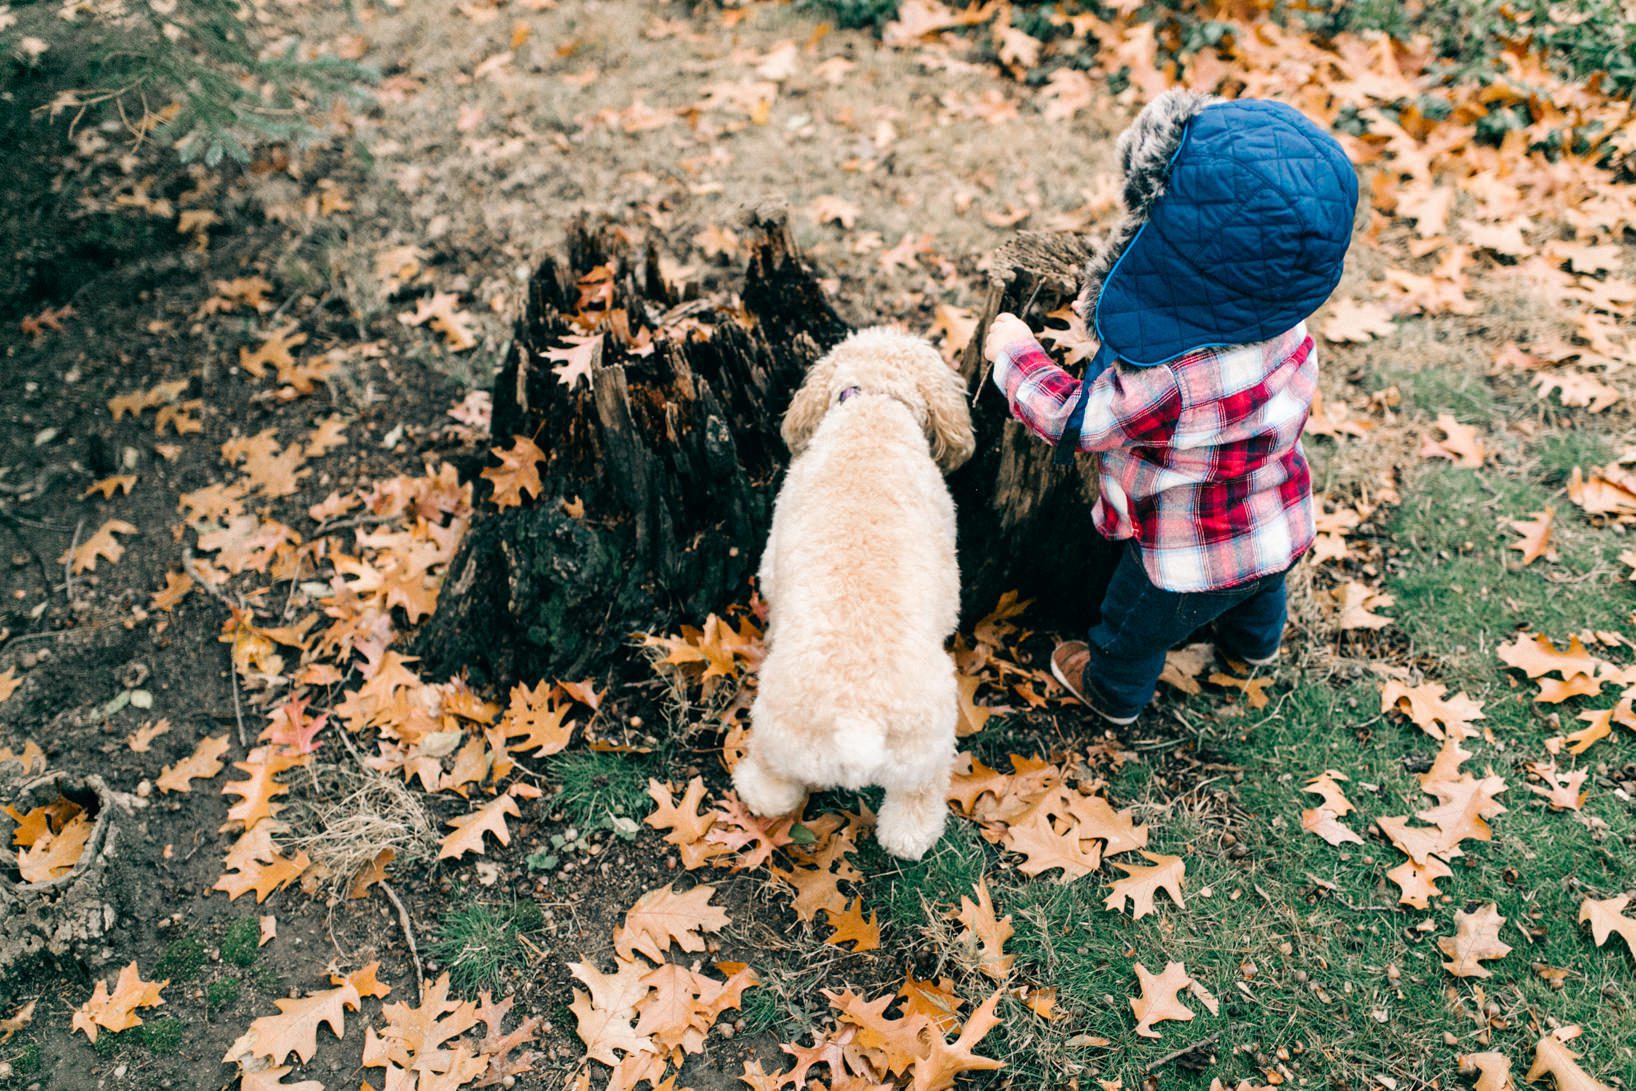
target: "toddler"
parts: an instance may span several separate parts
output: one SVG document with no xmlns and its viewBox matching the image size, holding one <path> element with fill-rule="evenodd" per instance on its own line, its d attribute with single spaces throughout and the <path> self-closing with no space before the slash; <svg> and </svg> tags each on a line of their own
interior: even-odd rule
<svg viewBox="0 0 1636 1091">
<path fill-rule="evenodd" d="M 1100 603 L 1085 640 L 1063 643 L 1052 654 L 1052 674 L 1081 701 L 1110 723 L 1129 724 L 1151 700 L 1169 648 L 1208 624 L 1223 656 L 1261 667 L 1274 661 L 1286 622 L 1285 575 L 1315 536 L 1309 470 L 1299 443 L 1317 381 L 1316 350 L 1304 324 L 1339 281 L 1357 204 L 1357 175 L 1337 142 L 1297 110 L 1268 100 L 1226 101 L 1186 91 L 1171 91 L 1149 104 L 1119 140 L 1127 214 L 1089 263 L 1076 307 L 1100 345 L 1080 381 L 1053 364 L 1021 319 L 1002 313 L 986 334 L 985 352 L 1015 417 L 1070 460 L 1075 452 L 1100 452 L 1092 599 Z"/>
</svg>

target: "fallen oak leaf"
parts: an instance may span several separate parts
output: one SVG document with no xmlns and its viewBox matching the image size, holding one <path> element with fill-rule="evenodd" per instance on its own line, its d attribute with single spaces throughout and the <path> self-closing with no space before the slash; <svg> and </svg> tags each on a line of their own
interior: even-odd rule
<svg viewBox="0 0 1636 1091">
<path fill-rule="evenodd" d="M 1339 300 L 1332 304 L 1321 328 L 1325 340 L 1334 343 L 1366 343 L 1378 338 L 1391 336 L 1395 331 L 1392 310 L 1382 304 L 1349 300 Z"/>
<path fill-rule="evenodd" d="M 1274 680 L 1271 676 L 1245 677 L 1218 671 L 1210 674 L 1206 680 L 1212 684 L 1242 691 L 1245 695 L 1246 702 L 1252 710 L 1258 710 L 1270 703 L 1266 690 Z"/>
<path fill-rule="evenodd" d="M 992 1071 L 1004 1067 L 1005 1062 L 975 1054 L 975 1047 L 1000 1021 L 995 1011 L 1005 989 L 1000 986 L 968 1018 L 955 1042 L 949 1043 L 937 1032 L 922 1037 L 928 1051 L 915 1061 L 912 1072 L 913 1091 L 948 1091 L 961 1073 L 972 1071 Z"/>
<path fill-rule="evenodd" d="M 505 818 L 521 816 L 515 798 L 536 798 L 541 794 L 539 789 L 517 781 L 505 792 L 468 814 L 448 820 L 446 824 L 455 829 L 440 840 L 438 859 L 458 858 L 469 853 L 484 853 L 484 834 L 491 834 L 503 845 L 509 845 L 511 835 Z"/>
<path fill-rule="evenodd" d="M 829 945 L 838 946 L 847 943 L 852 943 L 851 950 L 855 953 L 877 950 L 880 946 L 880 933 L 877 913 L 872 912 L 867 922 L 863 917 L 861 909 L 861 897 L 854 897 L 849 906 L 842 912 L 825 910 L 832 933 L 824 942 Z"/>
<path fill-rule="evenodd" d="M 1462 692 L 1446 697 L 1446 687 L 1433 682 L 1411 687 L 1395 679 L 1389 679 L 1383 684 L 1381 692 L 1381 712 L 1395 711 L 1405 715 L 1434 739 L 1452 738 L 1458 740 L 1471 737 L 1477 733 L 1472 723 L 1485 718 L 1482 703 L 1474 701 Z"/>
<path fill-rule="evenodd" d="M 1421 909 L 1429 908 L 1431 898 L 1440 893 L 1435 884 L 1440 879 L 1452 877 L 1452 872 L 1444 862 L 1430 855 L 1423 864 L 1412 859 L 1406 860 L 1386 873 L 1386 877 L 1400 888 L 1399 904 Z"/>
<path fill-rule="evenodd" d="M 96 570 L 99 559 L 116 565 L 125 553 L 125 547 L 116 536 L 122 534 L 129 535 L 139 533 L 138 528 L 122 519 L 111 519 L 105 523 L 84 542 L 66 551 L 59 559 L 59 563 L 71 563 L 73 574 Z"/>
<path fill-rule="evenodd" d="M 587 391 L 591 386 L 594 370 L 601 358 L 603 337 L 601 333 L 587 335 L 564 335 L 567 346 L 548 350 L 545 355 L 548 361 L 554 361 L 551 371 L 563 385 L 572 390 L 582 378 Z"/>
<path fill-rule="evenodd" d="M 82 813 L 75 813 L 57 832 L 43 832 L 28 846 L 18 850 L 18 871 L 24 883 L 39 884 L 61 877 L 71 871 L 80 860 L 94 827 L 88 816 Z"/>
<path fill-rule="evenodd" d="M 130 750 L 135 753 L 148 753 L 153 740 L 169 733 L 173 727 L 167 718 L 162 718 L 156 721 L 144 723 L 127 737 L 127 743 Z"/>
<path fill-rule="evenodd" d="M 1448 959 L 1442 966 L 1455 976 L 1486 978 L 1492 976 L 1491 971 L 1481 965 L 1481 961 L 1502 958 L 1513 949 L 1498 938 L 1505 919 L 1498 914 L 1495 903 L 1490 903 L 1472 912 L 1457 911 L 1455 915 L 1456 932 L 1454 936 L 1439 937 L 1438 945 Z"/>
<path fill-rule="evenodd" d="M 1594 1079 L 1578 1063 L 1578 1056 L 1564 1044 L 1564 1040 L 1578 1035 L 1579 1027 L 1564 1027 L 1543 1036 L 1537 1041 L 1533 1063 L 1524 1078 L 1529 1083 L 1537 1082 L 1546 1074 L 1553 1076 L 1558 1091 L 1613 1091 L 1608 1086 Z"/>
<path fill-rule="evenodd" d="M 976 901 L 963 895 L 958 910 L 952 914 L 964 927 L 963 936 L 975 945 L 979 968 L 984 974 L 997 981 L 1007 978 L 1016 956 L 1004 952 L 1004 943 L 1014 935 L 1011 915 L 998 918 L 985 879 L 980 879 L 975 889 Z"/>
<path fill-rule="evenodd" d="M 1587 796 L 1582 787 L 1589 774 L 1587 770 L 1576 770 L 1563 775 L 1553 762 L 1549 764 L 1531 763 L 1527 767 L 1529 772 L 1545 782 L 1545 786 L 1526 785 L 1530 792 L 1544 799 L 1553 811 L 1579 810 Z"/>
<path fill-rule="evenodd" d="M 137 479 L 137 474 L 122 474 L 105 477 L 88 486 L 80 495 L 81 500 L 99 493 L 105 500 L 112 499 L 116 491 L 128 496 Z"/>
<path fill-rule="evenodd" d="M 466 325 L 471 315 L 458 309 L 458 298 L 454 293 L 435 292 L 431 297 L 419 300 L 414 311 L 401 313 L 397 317 L 400 322 L 411 327 L 424 325 L 429 322 L 433 328 L 444 335 L 448 346 L 454 352 L 464 352 L 476 346 L 477 340 Z"/>
<path fill-rule="evenodd" d="M 1510 543 L 1506 548 L 1520 551 L 1523 567 L 1528 566 L 1541 557 L 1555 556 L 1550 549 L 1550 541 L 1553 528 L 1554 508 L 1549 506 L 1528 520 L 1514 520 L 1507 522 L 1510 529 L 1522 535 L 1518 541 Z"/>
<path fill-rule="evenodd" d="M 539 467 L 545 460 L 545 454 L 529 436 L 513 436 L 510 448 L 491 448 L 491 452 L 502 464 L 497 467 L 488 467 L 482 470 L 480 476 L 491 483 L 493 503 L 500 509 L 521 506 L 524 492 L 534 499 L 538 497 L 543 487 L 539 474 Z"/>
<path fill-rule="evenodd" d="M 1151 862 L 1153 866 L 1130 865 L 1119 861 L 1113 861 L 1115 866 L 1126 872 L 1125 878 L 1114 880 L 1104 904 L 1106 909 L 1118 911 L 1129 901 L 1133 918 L 1138 920 L 1156 911 L 1153 900 L 1159 890 L 1166 892 L 1178 907 L 1186 907 L 1182 892 L 1185 864 L 1182 857 L 1151 853 L 1144 850 L 1141 855 Z"/>
<path fill-rule="evenodd" d="M 22 679 L 15 674 L 15 668 L 8 668 L 0 674 L 0 704 L 11 697 L 22 684 Z"/>
<path fill-rule="evenodd" d="M 1190 1021 L 1195 1018 L 1195 1013 L 1180 1001 L 1178 993 L 1193 983 L 1182 962 L 1169 962 L 1161 975 L 1153 975 L 1141 962 L 1134 965 L 1142 995 L 1129 1002 L 1138 1021 L 1135 1033 L 1141 1037 L 1158 1038 L 1160 1034 L 1152 1029 L 1156 1023 L 1169 1020 Z"/>
<path fill-rule="evenodd" d="M 1423 441 L 1420 451 L 1421 458 L 1444 458 L 1463 468 L 1480 468 L 1484 463 L 1486 451 L 1478 429 L 1474 426 L 1459 423 L 1451 414 L 1443 413 L 1438 415 L 1434 426 L 1444 434 L 1440 440 L 1428 435 Z"/>
<path fill-rule="evenodd" d="M 1636 920 L 1624 915 L 1624 910 L 1632 901 L 1631 895 L 1621 895 L 1614 898 L 1599 900 L 1588 898 L 1584 899 L 1579 910 L 1578 922 L 1590 925 L 1594 942 L 1600 948 L 1610 936 L 1615 934 L 1623 939 L 1630 954 L 1636 958 Z"/>
<path fill-rule="evenodd" d="M 614 948 L 620 959 L 631 960 L 633 953 L 640 953 L 657 964 L 664 961 L 664 953 L 672 943 L 685 952 L 697 952 L 706 949 L 702 933 L 719 931 L 731 922 L 725 910 L 710 903 L 716 888 L 703 884 L 679 895 L 669 883 L 646 892 L 626 914 L 624 922 L 614 933 Z"/>
<path fill-rule="evenodd" d="M 279 1014 L 260 1017 L 231 1045 L 222 1059 L 224 1063 L 237 1063 L 249 1069 L 253 1058 L 266 1058 L 274 1064 L 281 1064 L 292 1054 L 305 1064 L 318 1050 L 318 1030 L 326 1025 L 338 1039 L 344 1036 L 345 1012 L 359 1010 L 360 992 L 350 979 L 342 978 L 338 986 L 303 997 L 285 997 L 274 1000 Z"/>
<path fill-rule="evenodd" d="M 1511 1078 L 1511 1062 L 1505 1055 L 1494 1052 L 1461 1055 L 1458 1060 L 1460 1070 L 1463 1074 L 1476 1075 L 1473 1091 L 1515 1091 L 1515 1086 Z"/>
<path fill-rule="evenodd" d="M 229 749 L 228 736 L 224 734 L 201 739 L 192 754 L 188 757 L 163 769 L 154 782 L 161 792 L 182 793 L 190 791 L 192 779 L 213 779 L 224 767 L 221 758 Z"/>
<path fill-rule="evenodd" d="M 1356 581 L 1352 581 L 1324 593 L 1337 607 L 1337 627 L 1343 630 L 1378 630 L 1394 623 L 1392 618 L 1372 612 L 1394 605 L 1396 599 L 1391 595 Z"/>
<path fill-rule="evenodd" d="M 23 1004 L 13 1011 L 12 1015 L 0 1020 L 0 1045 L 5 1044 L 15 1035 L 29 1026 L 38 1002 L 37 998 Z"/>
<path fill-rule="evenodd" d="M 143 1021 L 136 1013 L 137 1008 L 152 1007 L 164 1003 L 161 991 L 170 981 L 148 982 L 140 978 L 137 962 L 133 961 L 120 970 L 111 993 L 105 980 L 98 980 L 92 995 L 82 1006 L 74 1011 L 71 1024 L 72 1029 L 82 1031 L 93 1045 L 103 1029 L 115 1033 L 141 1025 Z"/>
</svg>

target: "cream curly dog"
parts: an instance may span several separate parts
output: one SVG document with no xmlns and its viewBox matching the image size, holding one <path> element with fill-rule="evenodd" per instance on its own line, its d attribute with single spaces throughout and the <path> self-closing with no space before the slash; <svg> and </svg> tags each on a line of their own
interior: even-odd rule
<svg viewBox="0 0 1636 1091">
<path fill-rule="evenodd" d="M 925 340 L 883 326 L 854 333 L 813 366 L 784 418 L 781 432 L 794 457 L 779 495 L 758 579 L 769 608 L 768 653 L 761 669 L 748 754 L 735 769 L 734 784 L 748 808 L 761 815 L 785 814 L 798 807 L 809 789 L 882 785 L 887 793 L 878 817 L 877 838 L 887 852 L 917 859 L 942 836 L 959 706 L 954 671 L 944 645 L 957 623 L 959 593 L 954 505 L 942 477 L 970 457 L 974 444 L 964 382 Z"/>
</svg>

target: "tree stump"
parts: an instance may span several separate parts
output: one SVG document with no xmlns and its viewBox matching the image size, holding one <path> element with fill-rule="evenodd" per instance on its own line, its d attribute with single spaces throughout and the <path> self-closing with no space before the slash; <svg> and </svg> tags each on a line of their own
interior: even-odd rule
<svg viewBox="0 0 1636 1091">
<path fill-rule="evenodd" d="M 976 454 L 949 480 L 958 510 L 958 540 L 964 619 L 980 618 L 1008 589 L 1035 600 L 1034 622 L 1067 630 L 1084 626 L 1090 610 L 1086 536 L 1092 529 L 1090 513 L 1095 497 L 1095 458 L 1081 455 L 1069 466 L 1054 465 L 1053 450 L 1012 418 L 1006 400 L 992 384 L 982 350 L 984 336 L 995 315 L 1009 310 L 1039 330 L 1046 314 L 1071 302 L 1077 293 L 1084 264 L 1094 248 L 1094 240 L 1079 234 L 1022 232 L 990 256 L 989 289 L 972 340 L 965 348 L 960 368 L 972 390 Z"/>
<path fill-rule="evenodd" d="M 750 213 L 751 252 L 738 315 L 720 303 L 684 298 L 663 279 L 652 247 L 638 256 L 617 229 L 579 224 L 570 233 L 566 262 L 548 256 L 534 274 L 510 352 L 494 383 L 492 435 L 501 446 L 517 435 L 532 437 L 546 454 L 537 501 L 476 521 L 451 565 L 437 611 L 416 648 L 431 669 L 496 680 L 582 676 L 639 631 L 669 628 L 746 600 L 770 520 L 777 479 L 787 456 L 778 432 L 782 414 L 809 365 L 848 332 L 798 251 L 781 210 L 760 209 Z M 587 381 L 562 382 L 549 354 L 577 338 L 602 335 Z"/>
<path fill-rule="evenodd" d="M 20 814 L 50 803 L 60 794 L 80 805 L 92 820 L 92 832 L 76 865 L 63 876 L 41 883 L 23 883 L 12 858 L 10 865 L 0 865 L 0 982 L 41 962 L 87 958 L 86 948 L 102 939 L 113 927 L 121 910 L 122 891 L 128 889 L 129 877 L 123 874 L 117 849 L 122 826 L 128 825 L 138 801 L 111 789 L 98 775 L 81 776 L 58 771 L 23 780 L 16 788 L 5 782 L 5 797 Z M 12 820 L 0 813 L 0 840 L 10 846 Z"/>
<path fill-rule="evenodd" d="M 545 454 L 539 496 L 523 506 L 477 518 L 450 567 L 436 613 L 418 638 L 416 650 L 432 673 L 466 671 L 479 682 L 581 677 L 605 663 L 634 632 L 669 630 L 748 599 L 786 455 L 779 433 L 780 418 L 809 366 L 849 331 L 795 246 L 782 210 L 759 209 L 749 215 L 751 252 L 737 314 L 727 304 L 683 296 L 663 279 L 653 247 L 638 254 L 617 228 L 577 225 L 570 232 L 565 261 L 548 256 L 535 272 L 508 356 L 494 381 L 492 434 L 499 447 L 519 435 L 533 438 Z M 1087 467 L 1054 468 L 1050 450 L 1011 422 L 1002 398 L 990 387 L 975 398 L 978 455 L 950 481 L 960 508 L 960 544 L 967 618 L 976 618 L 1013 586 L 1041 598 L 1053 620 L 1074 621 L 1077 560 L 1089 518 Z M 969 383 L 979 382 L 981 331 L 1002 307 L 1035 319 L 1073 296 L 1087 245 L 1077 237 L 1028 235 L 1000 251 L 982 324 L 961 368 Z M 601 334 L 586 382 L 565 383 L 561 351 L 570 339 Z"/>
</svg>

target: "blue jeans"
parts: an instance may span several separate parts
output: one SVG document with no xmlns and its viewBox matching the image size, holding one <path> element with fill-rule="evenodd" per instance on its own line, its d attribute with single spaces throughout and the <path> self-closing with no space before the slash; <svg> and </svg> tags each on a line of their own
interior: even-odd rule
<svg viewBox="0 0 1636 1091">
<path fill-rule="evenodd" d="M 1136 546 L 1127 542 L 1103 542 L 1098 550 L 1104 563 L 1092 580 L 1107 576 L 1098 614 L 1087 634 L 1093 657 L 1084 682 L 1106 712 L 1116 716 L 1135 715 L 1151 701 L 1168 650 L 1213 621 L 1215 643 L 1228 657 L 1261 659 L 1272 656 L 1279 647 L 1287 617 L 1285 572 L 1275 573 L 1241 585 L 1217 591 L 1176 593 L 1154 586 L 1143 567 Z"/>
</svg>

